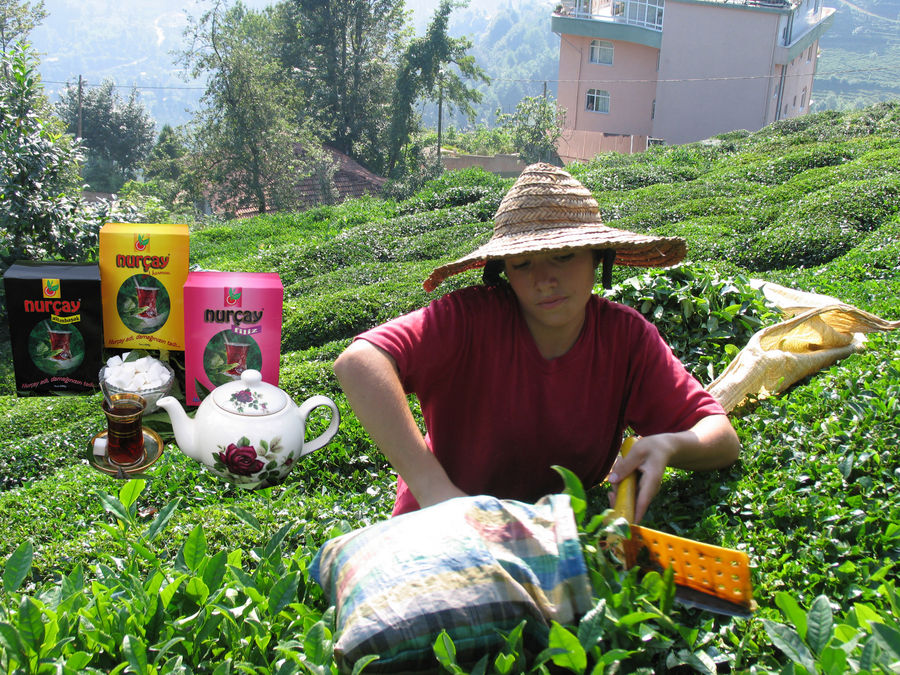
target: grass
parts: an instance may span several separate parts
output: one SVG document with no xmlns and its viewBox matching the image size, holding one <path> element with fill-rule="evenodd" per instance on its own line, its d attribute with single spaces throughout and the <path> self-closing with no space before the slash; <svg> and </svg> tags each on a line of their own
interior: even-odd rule
<svg viewBox="0 0 900 675">
<path fill-rule="evenodd" d="M 1 623 L 21 626 L 23 597 L 47 598 L 48 589 L 78 573 L 111 585 L 102 571 L 112 564 L 147 575 L 158 566 L 168 574 L 199 574 L 219 552 L 243 556 L 241 565 L 260 587 L 302 579 L 310 557 L 330 535 L 387 518 L 393 499 L 394 476 L 355 418 L 331 373 L 331 363 L 356 332 L 428 302 L 420 283 L 432 268 L 467 252 L 490 235 L 490 217 L 511 182 L 472 170 L 445 175 L 405 202 L 364 199 L 302 213 L 268 216 L 192 231 L 191 262 L 207 269 L 279 272 L 286 288 L 280 384 L 297 401 L 320 392 L 336 399 L 343 417 L 336 440 L 299 464 L 283 485 L 252 493 L 215 480 L 169 443 L 126 519 L 116 517 L 104 495 L 121 495 L 122 483 L 92 470 L 84 458 L 87 441 L 103 424 L 99 397 L 16 398 L 7 334 L 0 342 L 0 561 L 13 558 L 27 540 L 34 554 L 18 589 L 0 591 Z M 896 470 L 900 412 L 900 332 L 871 335 L 867 348 L 772 398 L 753 402 L 731 416 L 744 446 L 741 460 L 728 470 L 705 475 L 670 472 L 645 521 L 650 527 L 749 552 L 759 608 L 751 620 L 727 620 L 685 611 L 654 628 L 617 624 L 636 664 L 644 653 L 648 669 L 668 662 L 703 672 L 711 662 L 734 672 L 787 672 L 809 654 L 813 668 L 842 662 L 843 670 L 862 669 L 864 639 L 852 644 L 843 628 L 828 645 L 812 645 L 805 610 L 823 616 L 822 595 L 836 624 L 881 636 L 866 617 L 896 628 L 899 612 L 888 582 L 897 578 L 900 544 L 900 473 Z M 640 291 L 672 319 L 676 273 L 690 290 L 724 277 L 754 277 L 833 296 L 886 319 L 900 320 L 900 104 L 882 104 L 853 113 L 823 113 L 773 125 L 756 133 L 736 132 L 705 142 L 629 156 L 608 155 L 569 169 L 595 193 L 606 221 L 639 231 L 680 234 L 689 240 L 690 264 L 678 271 L 639 281 Z M 295 631 L 295 653 L 308 655 L 324 642 L 327 609 L 313 584 L 299 583 L 294 619 L 273 617 L 271 631 Z M 704 327 L 685 323 L 683 329 L 666 327 L 707 382 L 734 353 L 727 340 L 708 340 Z M 255 640 L 246 625 L 235 632 L 233 653 L 262 672 L 277 672 L 274 646 L 240 650 L 236 644 Z M 102 673 L 130 660 L 137 652 L 90 641 L 78 644 Z M 178 506 L 145 559 L 132 552 L 133 533 L 147 527 L 176 500 Z M 182 659 L 197 658 L 194 672 L 214 672 L 215 658 L 184 651 Z M 454 277 L 439 293 L 477 281 L 474 272 Z M 605 488 L 588 491 L 592 511 L 603 510 Z M 868 654 L 890 654 L 892 632 Z M 616 267 L 613 281 L 622 285 L 636 271 Z M 196 568 L 184 567 L 185 552 L 201 550 Z M 186 617 L 202 606 L 187 598 L 181 610 Z M 728 330 L 733 342 L 750 334 L 736 325 Z M 610 607 L 622 600 L 623 586 L 608 598 Z M 841 649 L 852 662 L 843 662 L 830 648 Z M 251 581 L 238 576 L 234 583 L 246 590 Z M 7 632 L 0 648 L 12 653 Z"/>
</svg>

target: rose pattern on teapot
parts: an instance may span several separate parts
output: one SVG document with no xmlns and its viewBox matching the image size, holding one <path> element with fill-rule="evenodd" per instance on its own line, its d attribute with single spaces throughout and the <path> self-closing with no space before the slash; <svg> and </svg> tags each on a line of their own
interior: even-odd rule
<svg viewBox="0 0 900 675">
<path fill-rule="evenodd" d="M 295 462 L 291 453 L 282 459 L 283 447 L 279 436 L 267 441 L 261 439 L 256 448 L 246 436 L 244 436 L 226 446 L 218 445 L 219 451 L 213 454 L 214 463 L 212 469 L 224 477 L 231 476 L 231 478 L 240 482 L 260 482 L 259 488 L 280 484 L 287 473 L 281 467 L 289 467 Z"/>
<path fill-rule="evenodd" d="M 267 403 L 261 400 L 260 397 L 249 389 L 242 389 L 231 394 L 230 399 L 232 405 L 235 412 L 239 414 L 246 414 L 251 410 L 257 412 L 266 412 L 268 409 Z"/>
</svg>

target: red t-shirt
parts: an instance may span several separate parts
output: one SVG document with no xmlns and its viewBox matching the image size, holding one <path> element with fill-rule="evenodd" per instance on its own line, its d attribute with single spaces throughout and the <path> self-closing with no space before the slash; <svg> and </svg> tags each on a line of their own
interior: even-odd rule
<svg viewBox="0 0 900 675">
<path fill-rule="evenodd" d="M 456 486 L 468 494 L 484 494 L 533 502 L 544 495 L 561 491 L 564 484 L 550 465 L 561 465 L 575 472 L 587 488 L 603 480 L 613 465 L 626 426 L 641 435 L 686 430 L 704 417 L 725 412 L 676 359 L 655 328 L 636 311 L 593 295 L 586 306 L 586 319 L 580 337 L 567 353 L 550 361 L 542 357 L 528 329 L 513 291 L 507 287 L 472 286 L 447 294 L 425 307 L 370 330 L 358 336 L 385 350 L 396 361 L 405 391 L 418 395 L 427 431 L 426 442 Z M 401 477 L 394 511 L 395 515 L 419 508 Z"/>
</svg>

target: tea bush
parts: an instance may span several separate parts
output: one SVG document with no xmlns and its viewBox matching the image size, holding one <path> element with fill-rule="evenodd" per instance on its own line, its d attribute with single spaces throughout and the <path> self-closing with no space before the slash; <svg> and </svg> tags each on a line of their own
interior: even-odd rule
<svg viewBox="0 0 900 675">
<path fill-rule="evenodd" d="M 356 332 L 479 279 L 478 270 L 448 278 L 434 294 L 425 294 L 420 284 L 435 265 L 452 260 L 486 239 L 504 181 L 474 173 L 448 173 L 405 202 L 369 198 L 303 212 L 192 226 L 191 262 L 198 267 L 279 272 L 286 289 L 280 383 L 296 401 L 320 392 L 334 397 L 343 418 L 336 439 L 298 464 L 283 485 L 249 492 L 214 479 L 172 444 L 140 482 L 124 483 L 94 471 L 84 460 L 89 435 L 103 424 L 97 397 L 16 399 L 8 339 L 0 339 L 0 475 L 5 482 L 0 492 L 0 668 L 8 672 L 333 672 L 333 615 L 306 571 L 313 553 L 328 537 L 389 517 L 396 478 L 341 394 L 330 365 Z M 647 526 L 750 553 L 758 608 L 751 619 L 731 619 L 677 606 L 664 576 L 620 572 L 604 558 L 598 517 L 609 504 L 605 485 L 584 492 L 583 541 L 595 588 L 594 609 L 575 626 L 547 626 L 545 650 L 527 654 L 515 630 L 502 653 L 489 655 L 479 664 L 455 664 L 453 643 L 435 634 L 435 671 L 493 673 L 548 672 L 891 672 L 900 657 L 900 605 L 895 586 L 900 538 L 900 476 L 896 469 L 900 332 L 869 336 L 868 348 L 770 398 L 751 401 L 730 416 L 743 444 L 742 459 L 727 469 L 707 474 L 669 471 L 644 521 Z M 646 312 L 703 382 L 716 375 L 756 327 L 775 320 L 747 280 L 751 275 L 799 289 L 825 293 L 889 319 L 900 319 L 900 218 L 897 207 L 900 104 L 882 104 L 863 111 L 796 118 L 754 133 L 736 132 L 702 143 L 628 156 L 609 154 L 570 168 L 575 175 L 590 175 L 605 222 L 687 237 L 690 264 L 646 275 L 621 266 L 613 269 L 616 297 Z M 772 269 L 772 261 L 795 250 L 832 256 L 828 262 Z M 325 427 L 328 415 L 317 412 L 309 422 L 310 437 Z M 421 412 L 412 398 L 413 417 L 422 426 Z"/>
<path fill-rule="evenodd" d="M 446 173 L 428 182 L 414 196 L 400 203 L 398 209 L 400 214 L 407 214 L 431 211 L 486 201 L 485 207 L 490 211 L 489 218 L 495 212 L 503 196 L 512 184 L 513 180 L 502 178 L 479 167 L 475 167 Z"/>
<path fill-rule="evenodd" d="M 758 330 L 779 320 L 779 313 L 766 302 L 761 293 L 750 286 L 746 277 L 721 278 L 714 272 L 695 265 L 682 265 L 671 269 L 651 271 L 631 278 L 603 293 L 608 298 L 636 309 L 655 325 L 674 353 L 700 382 L 706 385 L 715 378 Z"/>
</svg>

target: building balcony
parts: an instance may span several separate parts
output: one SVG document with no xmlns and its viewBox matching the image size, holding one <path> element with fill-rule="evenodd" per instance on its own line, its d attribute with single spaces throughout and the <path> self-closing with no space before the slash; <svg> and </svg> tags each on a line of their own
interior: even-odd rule
<svg viewBox="0 0 900 675">
<path fill-rule="evenodd" d="M 663 26 L 663 18 L 664 0 L 564 0 L 557 6 L 556 15 L 598 21 L 602 21 L 618 23 L 661 31 Z"/>
<path fill-rule="evenodd" d="M 557 6 L 551 18 L 551 28 L 555 33 L 633 42 L 656 48 L 660 48 L 664 9 L 664 0 L 562 0 Z"/>
</svg>

